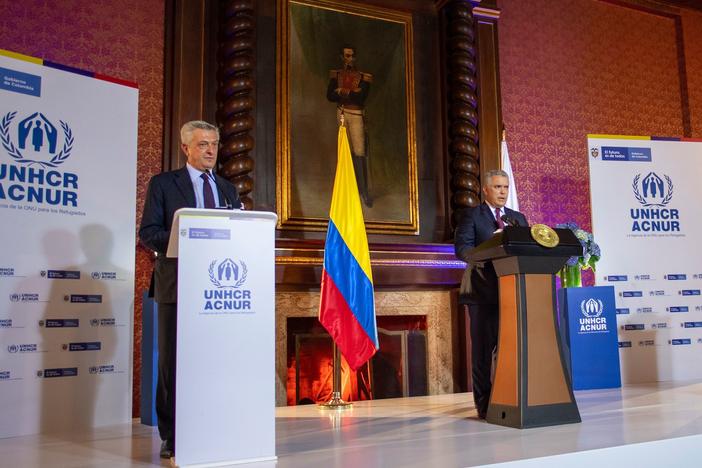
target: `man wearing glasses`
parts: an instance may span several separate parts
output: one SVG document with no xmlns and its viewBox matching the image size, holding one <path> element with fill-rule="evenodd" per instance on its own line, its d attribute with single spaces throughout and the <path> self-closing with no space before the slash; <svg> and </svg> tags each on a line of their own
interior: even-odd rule
<svg viewBox="0 0 702 468">
<path fill-rule="evenodd" d="M 229 181 L 212 173 L 216 164 L 219 141 L 218 128 L 204 121 L 190 121 L 181 127 L 181 148 L 188 160 L 184 168 L 155 175 L 149 183 L 139 233 L 140 240 L 146 247 L 156 252 L 151 292 L 158 305 L 158 343 L 159 353 L 156 407 L 159 431 L 162 442 L 160 453 L 161 458 L 171 458 L 175 452 L 175 396 L 177 297 L 177 258 L 165 258 L 175 211 L 181 208 L 242 208 L 236 188 Z"/>
</svg>

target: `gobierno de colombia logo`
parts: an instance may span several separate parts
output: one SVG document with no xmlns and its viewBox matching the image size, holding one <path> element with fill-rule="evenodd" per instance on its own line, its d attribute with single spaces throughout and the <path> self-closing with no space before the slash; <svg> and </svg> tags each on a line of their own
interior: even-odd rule
<svg viewBox="0 0 702 468">
<path fill-rule="evenodd" d="M 634 178 L 632 184 L 633 195 L 642 207 L 630 208 L 630 214 L 632 221 L 632 232 L 680 232 L 680 214 L 678 209 L 668 207 L 673 197 L 674 187 L 672 179 L 664 173 L 662 177 L 654 172 L 650 172 L 644 176 L 637 174 Z"/>
<path fill-rule="evenodd" d="M 18 116 L 18 111 L 11 111 L 4 115 L 0 121 L 0 142 L 10 161 L 0 163 L 0 200 L 5 200 L 71 207 L 77 207 L 78 199 L 78 174 L 62 171 L 58 168 L 70 158 L 74 145 L 74 137 L 69 124 L 61 120 L 57 123 L 48 118 L 44 113 L 38 111 L 26 116 Z"/>
<path fill-rule="evenodd" d="M 240 260 L 237 262 L 229 258 L 220 261 L 216 259 L 211 262 L 208 269 L 209 279 L 214 288 L 204 290 L 204 313 L 246 313 L 251 311 L 252 305 L 252 294 L 250 290 L 243 287 L 247 279 L 248 271 L 247 264 Z"/>
</svg>

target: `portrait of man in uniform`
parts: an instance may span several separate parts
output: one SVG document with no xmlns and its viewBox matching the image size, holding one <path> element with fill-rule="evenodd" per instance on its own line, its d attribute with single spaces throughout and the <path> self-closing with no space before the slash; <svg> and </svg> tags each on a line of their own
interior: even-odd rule
<svg viewBox="0 0 702 468">
<path fill-rule="evenodd" d="M 356 68 L 356 48 L 351 45 L 345 45 L 340 49 L 342 64 L 342 68 L 331 70 L 327 90 L 327 100 L 336 103 L 337 122 L 341 125 L 342 119 L 347 129 L 353 164 L 359 191 L 363 202 L 368 207 L 372 207 L 373 203 L 370 193 L 370 185 L 368 140 L 365 125 L 364 109 L 365 101 L 369 93 L 372 80 L 372 74 L 363 72 Z"/>
<path fill-rule="evenodd" d="M 418 226 L 418 209 L 412 56 L 412 17 L 405 13 L 367 6 L 362 10 L 345 2 L 320 2 L 319 6 L 312 0 L 301 3 L 287 1 L 284 22 L 288 26 L 279 37 L 282 80 L 278 95 L 278 108 L 282 117 L 278 129 L 278 159 L 280 183 L 278 206 L 281 225 L 322 230 L 326 228 L 336 167 L 338 130 L 342 117 L 346 128 L 367 230 L 378 232 L 388 231 L 416 233 Z"/>
</svg>

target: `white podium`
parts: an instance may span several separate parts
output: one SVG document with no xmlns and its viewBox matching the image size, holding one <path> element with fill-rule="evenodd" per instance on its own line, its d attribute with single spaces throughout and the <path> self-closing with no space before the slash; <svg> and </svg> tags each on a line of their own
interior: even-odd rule
<svg viewBox="0 0 702 468">
<path fill-rule="evenodd" d="M 178 257 L 178 289 L 175 462 L 177 466 L 214 466 L 270 460 L 275 460 L 275 381 L 274 232 L 277 217 L 274 213 L 261 212 L 203 209 L 179 209 L 176 214 L 171 231 L 167 257 Z"/>
</svg>

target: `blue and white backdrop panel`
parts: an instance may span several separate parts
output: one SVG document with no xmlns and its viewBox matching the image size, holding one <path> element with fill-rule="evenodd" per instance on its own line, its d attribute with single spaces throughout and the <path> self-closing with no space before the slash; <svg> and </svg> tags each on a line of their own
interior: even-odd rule
<svg viewBox="0 0 702 468">
<path fill-rule="evenodd" d="M 0 437 L 83 428 L 126 422 L 131 419 L 133 303 L 135 240 L 135 202 L 138 89 L 43 64 L 41 60 L 20 60 L 0 53 L 0 215 L 2 222 L 0 235 L 0 335 Z"/>
<path fill-rule="evenodd" d="M 602 258 L 597 266 L 597 285 L 611 285 L 615 287 L 623 383 L 694 379 L 702 378 L 702 362 L 699 358 L 702 347 L 702 250 L 699 234 L 702 230 L 699 202 L 702 198 L 702 142 L 659 140 L 643 137 L 608 137 L 591 135 L 588 142 L 593 232 L 602 249 Z"/>
</svg>

